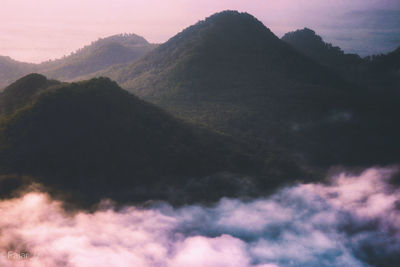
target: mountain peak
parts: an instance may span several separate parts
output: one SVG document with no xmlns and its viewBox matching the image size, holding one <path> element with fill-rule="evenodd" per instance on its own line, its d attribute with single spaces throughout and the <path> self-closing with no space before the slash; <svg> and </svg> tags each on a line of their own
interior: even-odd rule
<svg viewBox="0 0 400 267">
<path fill-rule="evenodd" d="M 257 84 L 264 86 L 266 82 L 274 78 L 276 73 L 283 73 L 292 77 L 296 76 L 300 80 L 315 80 L 324 81 L 333 79 L 327 71 L 320 75 L 315 75 L 315 72 L 320 72 L 320 68 L 276 36 L 260 21 L 250 14 L 227 10 L 212 15 L 185 29 L 136 62 L 128 65 L 118 66 L 100 74 L 112 77 L 125 87 L 132 90 L 140 96 L 145 97 L 168 94 L 167 88 L 173 88 L 174 95 L 178 97 L 190 98 L 199 97 L 199 93 L 206 95 L 227 90 L 227 93 L 234 88 L 248 87 L 253 90 L 249 84 Z M 163 90 L 158 90 L 151 80 L 166 79 L 159 75 L 162 69 L 168 77 L 168 83 Z M 243 83 L 243 76 L 249 75 L 255 78 Z M 150 83 L 146 84 L 137 81 L 143 78 Z M 189 88 L 196 87 L 196 93 Z M 149 79 L 150 75 L 149 70 L 154 71 Z M 140 88 L 135 87 L 140 84 Z"/>
<path fill-rule="evenodd" d="M 162 46 L 170 46 L 182 40 L 186 41 L 191 38 L 193 38 L 193 43 L 198 41 L 204 44 L 210 41 L 215 45 L 222 42 L 229 43 L 234 42 L 236 43 L 251 42 L 255 44 L 265 41 L 265 39 L 273 40 L 277 40 L 279 39 L 260 21 L 250 14 L 231 10 L 226 10 L 212 15 L 187 28 L 172 38 Z"/>
<path fill-rule="evenodd" d="M 92 43 L 92 45 L 99 46 L 106 45 L 110 43 L 118 43 L 127 47 L 132 46 L 145 45 L 149 45 L 149 43 L 146 39 L 141 36 L 134 34 L 116 34 L 118 35 L 113 35 L 105 38 L 101 38 L 96 41 Z"/>
<path fill-rule="evenodd" d="M 241 12 L 234 10 L 225 10 L 220 12 L 219 12 L 212 15 L 208 17 L 203 21 L 206 22 L 241 22 L 245 21 L 254 22 L 259 24 L 261 23 L 262 24 L 259 20 L 252 15 L 246 12 Z"/>
<path fill-rule="evenodd" d="M 321 36 L 317 35 L 315 31 L 308 28 L 303 29 L 290 32 L 285 34 L 282 38 L 283 41 L 289 44 L 297 50 L 302 53 L 314 59 L 318 63 L 329 67 L 338 68 L 339 72 L 341 70 L 342 66 L 350 64 L 353 65 L 362 63 L 362 59 L 358 55 L 354 54 L 345 54 L 343 50 L 339 47 L 333 45 L 324 41 Z"/>
<path fill-rule="evenodd" d="M 34 99 L 37 94 L 46 89 L 50 86 L 58 84 L 60 82 L 52 80 L 48 80 L 45 76 L 36 73 L 32 73 L 25 76 L 19 79 L 4 89 L 4 90 L 0 95 L 0 114 L 9 114 L 17 109 L 22 107 L 27 104 Z"/>
<path fill-rule="evenodd" d="M 305 27 L 305 28 L 291 32 L 286 33 L 282 38 L 282 40 L 290 44 L 295 44 L 304 46 L 308 46 L 312 45 L 315 49 L 317 47 L 321 49 L 328 47 L 330 44 L 325 43 L 321 37 L 313 30 Z"/>
<path fill-rule="evenodd" d="M 29 89 L 34 90 L 41 87 L 45 85 L 48 81 L 46 77 L 40 74 L 35 73 L 31 73 L 19 79 L 4 89 L 3 94 L 3 95 L 12 94 L 10 93 L 18 94 L 19 92 L 20 91 Z"/>
</svg>

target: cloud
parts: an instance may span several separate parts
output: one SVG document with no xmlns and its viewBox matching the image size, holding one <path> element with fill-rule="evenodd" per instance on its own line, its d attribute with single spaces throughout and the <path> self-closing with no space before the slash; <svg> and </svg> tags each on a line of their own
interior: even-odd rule
<svg viewBox="0 0 400 267">
<path fill-rule="evenodd" d="M 290 266 L 395 266 L 400 259 L 400 212 L 399 207 L 400 191 L 389 184 L 393 169 L 369 169 L 359 175 L 341 174 L 331 178 L 328 184 L 300 184 L 282 189 L 269 197 L 249 200 L 230 199 L 226 198 L 211 206 L 192 205 L 176 208 L 162 202 L 146 208 L 130 206 L 119 209 L 103 208 L 91 213 L 80 211 L 72 213 L 64 210 L 61 202 L 50 198 L 46 193 L 31 192 L 20 197 L 1 201 L 0 236 L 0 266 L 182 266 L 232 266 L 265 267 Z"/>
</svg>

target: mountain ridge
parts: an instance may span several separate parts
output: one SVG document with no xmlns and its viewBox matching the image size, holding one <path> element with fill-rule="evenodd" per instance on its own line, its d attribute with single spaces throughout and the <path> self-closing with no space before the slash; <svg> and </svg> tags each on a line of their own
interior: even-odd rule
<svg viewBox="0 0 400 267">
<path fill-rule="evenodd" d="M 208 130 L 199 128 L 179 120 L 157 107 L 140 99 L 119 87 L 116 83 L 107 78 L 97 78 L 76 83 L 61 83 L 49 80 L 38 74 L 32 74 L 22 78 L 8 87 L 6 91 L 0 94 L 0 99 L 6 100 L 11 98 L 3 98 L 3 94 L 23 92 L 27 93 L 27 101 L 18 105 L 11 105 L 9 112 L 0 118 L 0 185 L 2 185 L 2 177 L 14 177 L 10 181 L 21 181 L 26 184 L 26 177 L 31 177 L 32 182 L 40 183 L 55 192 L 60 190 L 72 195 L 72 199 L 81 203 L 92 204 L 108 197 L 120 202 L 156 200 L 164 199 L 176 203 L 183 203 L 197 201 L 210 201 L 222 196 L 239 195 L 243 193 L 243 175 L 262 174 L 263 164 L 252 152 L 234 140 Z M 281 176 L 276 176 L 269 179 L 255 180 L 253 182 L 271 189 L 287 180 Z M 275 165 L 275 175 L 279 168 Z"/>
<path fill-rule="evenodd" d="M 211 53 L 217 58 L 212 62 L 218 65 L 219 58 L 223 55 L 227 55 L 224 57 L 235 57 L 235 54 L 229 55 L 224 51 L 224 46 L 231 48 L 235 46 L 235 42 L 242 41 L 241 38 L 245 39 L 255 37 L 250 40 L 245 40 L 248 48 L 254 50 L 249 52 L 262 53 L 268 53 L 269 59 L 274 60 L 277 54 L 281 53 L 283 43 L 266 27 L 259 20 L 247 13 L 240 13 L 236 11 L 225 11 L 215 14 L 196 24 L 187 28 L 173 37 L 163 44 L 157 49 L 140 60 L 141 62 L 150 61 L 149 65 L 155 65 L 163 67 L 167 64 L 169 60 L 180 57 L 179 49 L 175 49 L 175 46 L 184 46 L 184 53 L 188 53 L 195 48 L 206 50 L 204 53 Z M 113 75 L 113 70 L 99 73 L 110 76 L 127 88 L 130 86 L 129 76 L 135 75 L 135 69 L 138 64 L 131 63 L 118 75 Z M 287 46 L 283 48 L 285 53 L 290 53 L 307 61 L 303 56 L 297 53 L 290 47 Z M 287 71 L 286 66 L 280 66 L 279 62 L 275 60 L 273 66 L 269 66 L 269 68 L 281 68 L 282 71 Z M 243 50 L 244 45 L 240 45 L 236 47 L 242 54 L 248 51 Z M 302 69 L 291 68 L 293 75 Z M 157 58 L 157 54 L 164 53 L 164 55 L 152 61 L 152 58 Z M 269 50 L 262 46 L 265 44 L 269 46 Z M 192 60 L 202 60 L 201 55 L 200 57 Z M 121 67 L 119 66 L 110 68 L 113 69 Z M 231 38 L 225 41 L 224 38 Z M 216 52 L 215 49 L 221 49 Z M 318 73 L 318 69 L 314 70 Z M 219 44 L 212 43 L 213 41 Z M 139 68 L 138 72 L 142 71 Z"/>
<path fill-rule="evenodd" d="M 307 165 L 331 166 L 333 164 L 371 164 L 378 163 L 378 156 L 369 156 L 363 147 L 367 144 L 369 138 L 355 126 L 362 123 L 358 128 L 368 127 L 368 105 L 375 108 L 387 101 L 391 109 L 396 110 L 390 100 L 381 98 L 376 92 L 368 92 L 362 87 L 342 77 L 328 67 L 305 55 L 277 37 L 257 19 L 248 14 L 235 11 L 224 11 L 213 15 L 184 30 L 136 62 L 111 67 L 98 74 L 110 77 L 120 83 L 122 87 L 155 104 L 159 105 L 182 119 L 220 131 L 253 144 L 260 149 L 260 153 L 286 154 Z M 331 132 L 339 129 L 346 132 L 341 139 L 335 139 Z M 378 151 L 386 144 L 380 139 L 376 144 Z M 375 134 L 381 136 L 377 126 Z M 379 119 L 373 123 L 380 124 Z"/>
<path fill-rule="evenodd" d="M 380 90 L 382 88 L 391 90 L 400 86 L 399 65 L 400 60 L 398 56 L 399 52 L 399 48 L 390 53 L 378 55 L 374 55 L 363 58 L 355 54 L 346 54 L 338 47 L 326 42 L 311 29 L 305 28 L 304 29 L 286 33 L 281 39 L 289 44 L 302 53 L 310 57 L 318 63 L 327 67 L 334 71 L 344 78 L 363 87 Z"/>
<path fill-rule="evenodd" d="M 46 61 L 38 64 L 19 62 L 7 57 L 0 57 L 0 89 L 8 85 L 23 76 L 33 72 L 40 73 L 47 76 L 52 79 L 57 79 L 65 81 L 71 81 L 80 76 L 87 75 L 108 67 L 112 65 L 136 60 L 158 45 L 148 43 L 143 37 L 133 34 L 120 34 L 99 39 L 70 54 L 59 59 Z"/>
</svg>

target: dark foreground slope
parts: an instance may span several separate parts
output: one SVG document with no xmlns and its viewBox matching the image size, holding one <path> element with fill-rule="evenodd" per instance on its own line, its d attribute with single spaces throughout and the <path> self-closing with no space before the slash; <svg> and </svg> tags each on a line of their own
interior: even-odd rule
<svg viewBox="0 0 400 267">
<path fill-rule="evenodd" d="M 367 77 L 366 80 L 376 88 L 383 87 L 392 89 L 398 92 L 400 87 L 400 46 L 396 50 L 390 53 L 383 55 L 379 55 L 366 58 L 366 68 L 367 72 L 365 76 Z"/>
<path fill-rule="evenodd" d="M 113 67 L 102 73 L 117 80 L 125 88 L 185 119 L 223 132 L 246 141 L 257 147 L 267 160 L 279 155 L 292 158 L 299 164 L 327 167 L 336 164 L 357 165 L 396 162 L 399 158 L 399 143 L 396 136 L 400 131 L 393 121 L 398 99 L 372 95 L 366 91 L 346 81 L 333 71 L 299 52 L 276 36 L 258 20 L 248 14 L 231 11 L 226 11 L 214 15 L 184 30 L 133 64 Z"/>
<path fill-rule="evenodd" d="M 38 75 L 30 75 L 14 83 L 3 94 L 21 90 L 34 83 L 51 84 L 40 95 L 26 102 L 26 105 L 3 116 L 0 125 L 0 166 L 1 174 L 16 177 L 27 176 L 44 185 L 87 202 L 95 201 L 109 197 L 118 201 L 132 201 L 156 199 L 166 199 L 182 203 L 189 201 L 209 201 L 225 195 L 231 195 L 238 189 L 243 190 L 244 180 L 235 181 L 233 176 L 227 176 L 226 172 L 242 174 L 249 174 L 257 165 L 241 150 L 241 146 L 219 135 L 195 128 L 172 117 L 158 108 L 135 97 L 107 78 L 100 78 L 83 82 L 57 85 Z"/>
</svg>

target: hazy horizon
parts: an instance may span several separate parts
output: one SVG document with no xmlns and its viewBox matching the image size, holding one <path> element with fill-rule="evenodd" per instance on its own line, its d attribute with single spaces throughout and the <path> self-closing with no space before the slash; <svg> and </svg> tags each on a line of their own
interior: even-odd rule
<svg viewBox="0 0 400 267">
<path fill-rule="evenodd" d="M 395 0 L 378 1 L 374 0 L 357 0 L 350 3 L 344 0 L 323 2 L 315 0 L 309 1 L 300 0 L 268 1 L 231 1 L 223 0 L 216 3 L 212 1 L 175 0 L 166 2 L 154 0 L 148 1 L 138 0 L 134 1 L 122 0 L 112 1 L 108 0 L 58 1 L 43 0 L 34 2 L 26 0 L 3 0 L 0 16 L 0 55 L 9 56 L 15 60 L 38 63 L 46 60 L 60 58 L 100 38 L 122 33 L 134 33 L 142 36 L 151 43 L 162 43 L 185 28 L 219 11 L 230 9 L 249 13 L 255 16 L 280 37 L 286 32 L 307 27 L 313 29 L 327 41 L 339 46 L 347 52 L 357 53 L 363 56 L 391 51 L 400 45 L 400 2 Z"/>
</svg>

